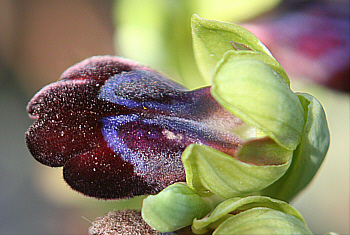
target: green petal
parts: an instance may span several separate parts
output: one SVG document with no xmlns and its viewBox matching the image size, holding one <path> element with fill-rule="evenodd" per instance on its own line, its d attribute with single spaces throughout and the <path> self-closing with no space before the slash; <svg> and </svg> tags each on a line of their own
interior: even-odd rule
<svg viewBox="0 0 350 235">
<path fill-rule="evenodd" d="M 289 86 L 272 65 L 266 63 L 264 56 L 260 53 L 249 51 L 228 51 L 217 66 L 213 76 L 213 85 L 211 91 L 214 98 L 224 107 L 229 111 L 240 118 L 245 122 L 259 129 L 283 147 L 290 150 L 294 150 L 300 142 L 303 131 L 304 123 L 304 111 L 300 101 L 296 95 L 290 90 Z"/>
<path fill-rule="evenodd" d="M 269 51 L 253 34 L 243 27 L 231 23 L 202 19 L 197 15 L 193 15 L 191 23 L 192 27 L 193 46 L 196 59 L 199 68 L 206 81 L 210 84 L 213 71 L 217 64 L 222 58 L 225 53 L 230 50 L 234 50 L 230 42 L 242 43 L 255 51 L 268 55 L 273 58 Z"/>
<path fill-rule="evenodd" d="M 176 183 L 168 187 L 156 195 L 150 195 L 143 201 L 142 216 L 146 223 L 156 230 L 162 232 L 169 232 L 177 230 L 187 226 L 191 225 L 194 218 L 201 218 L 208 214 L 212 209 L 212 203 L 208 200 L 201 197 L 186 185 L 180 183 Z"/>
<path fill-rule="evenodd" d="M 226 198 L 251 194 L 268 186 L 281 177 L 287 170 L 291 161 L 292 151 L 286 150 L 280 147 L 280 153 L 284 156 L 280 158 L 286 160 L 286 161 L 278 165 L 256 165 L 243 162 L 208 146 L 192 144 L 186 148 L 182 156 L 182 160 L 185 168 L 187 184 L 199 194 L 203 196 L 209 196 L 213 193 L 221 197 Z M 249 155 L 249 150 L 245 153 L 241 153 L 244 159 L 245 155 Z M 276 143 L 275 146 L 270 148 L 271 150 L 279 147 Z M 264 152 L 261 148 L 259 152 L 263 153 Z M 258 156 L 264 159 L 264 156 Z M 265 152 L 269 154 L 269 150 Z"/>
<path fill-rule="evenodd" d="M 283 177 L 269 187 L 261 191 L 261 195 L 268 195 L 282 200 L 289 201 L 300 191 L 308 185 L 316 173 L 324 159 L 329 147 L 330 137 L 326 116 L 322 106 L 314 97 L 308 94 L 297 94 L 305 110 L 305 116 L 306 122 L 302 139 L 300 144 L 293 154 L 293 158 L 291 166 Z"/>
<path fill-rule="evenodd" d="M 275 143 L 272 139 L 266 137 L 261 139 L 255 139 L 244 142 L 237 152 L 236 154 L 238 159 L 241 161 L 261 166 L 266 165 L 281 165 L 291 160 L 292 152 L 281 147 Z"/>
<path fill-rule="evenodd" d="M 310 234 L 305 222 L 298 211 L 287 203 L 267 197 L 257 196 L 248 196 L 250 197 L 238 198 L 231 198 L 219 204 L 209 216 L 202 219 L 195 219 L 193 222 L 192 228 L 195 233 L 204 233 L 213 230 L 217 227 L 213 234 L 294 234 Z"/>
<path fill-rule="evenodd" d="M 245 234 L 249 235 L 254 234 L 278 235 L 283 234 L 299 234 L 301 235 L 312 234 L 305 224 L 304 225 L 301 221 L 294 217 L 285 213 L 267 208 L 256 208 L 243 212 L 226 220 L 214 231 L 213 235 L 220 234 Z"/>
</svg>

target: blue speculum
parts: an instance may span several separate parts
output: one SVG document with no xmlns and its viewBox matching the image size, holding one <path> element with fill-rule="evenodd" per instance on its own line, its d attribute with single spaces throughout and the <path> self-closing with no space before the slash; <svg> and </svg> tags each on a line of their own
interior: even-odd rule
<svg viewBox="0 0 350 235">
<path fill-rule="evenodd" d="M 45 87 L 34 96 L 27 106 L 28 115 L 36 120 L 26 133 L 27 146 L 36 160 L 48 166 L 57 167 L 63 166 L 64 179 L 74 189 L 88 196 L 107 199 L 125 198 L 158 192 L 174 182 L 185 181 L 185 174 L 180 155 L 188 145 L 194 143 L 208 145 L 233 156 L 242 141 L 229 131 L 241 124 L 240 120 L 223 109 L 210 95 L 210 86 L 190 91 L 159 73 L 129 60 L 110 56 L 99 56 L 90 58 L 75 65 L 64 72 L 60 80 Z"/>
</svg>

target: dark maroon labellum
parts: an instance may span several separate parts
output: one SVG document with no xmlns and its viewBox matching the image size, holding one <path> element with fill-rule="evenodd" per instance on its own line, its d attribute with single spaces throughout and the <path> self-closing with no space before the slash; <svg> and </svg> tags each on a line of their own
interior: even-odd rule
<svg viewBox="0 0 350 235">
<path fill-rule="evenodd" d="M 185 175 L 180 156 L 188 144 L 196 143 L 208 145 L 233 156 L 241 141 L 228 131 L 241 122 L 222 108 L 211 96 L 209 87 L 191 91 L 168 79 L 164 75 L 125 59 L 108 56 L 98 56 L 80 62 L 63 73 L 60 80 L 45 87 L 34 96 L 27 106 L 28 115 L 36 120 L 26 133 L 26 143 L 34 158 L 45 165 L 56 167 L 63 166 L 64 179 L 74 189 L 86 195 L 106 199 L 124 198 L 158 192 L 174 182 L 185 181 Z"/>
</svg>

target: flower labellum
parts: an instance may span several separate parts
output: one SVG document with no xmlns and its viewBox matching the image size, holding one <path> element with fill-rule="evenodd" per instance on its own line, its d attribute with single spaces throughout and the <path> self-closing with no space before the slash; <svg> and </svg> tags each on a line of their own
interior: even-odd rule
<svg viewBox="0 0 350 235">
<path fill-rule="evenodd" d="M 241 121 L 219 105 L 210 94 L 210 86 L 190 91 L 159 73 L 136 63 L 119 57 L 107 56 L 97 56 L 85 60 L 66 70 L 58 81 L 45 87 L 34 96 L 27 106 L 28 115 L 36 120 L 26 133 L 26 142 L 29 150 L 36 160 L 51 167 L 63 167 L 64 180 L 74 189 L 88 196 L 106 199 L 124 198 L 159 192 L 169 185 L 179 181 L 185 181 L 185 173 L 181 160 L 181 154 L 188 145 L 193 144 L 207 145 L 232 156 L 240 145 L 242 141 L 231 132 Z"/>
</svg>

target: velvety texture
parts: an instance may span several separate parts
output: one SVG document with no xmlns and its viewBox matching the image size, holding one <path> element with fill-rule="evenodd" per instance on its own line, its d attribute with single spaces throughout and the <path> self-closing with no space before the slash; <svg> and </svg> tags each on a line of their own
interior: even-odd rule
<svg viewBox="0 0 350 235">
<path fill-rule="evenodd" d="M 90 196 L 107 199 L 123 198 L 158 192 L 172 183 L 185 180 L 185 175 L 181 159 L 181 155 L 186 146 L 192 143 L 209 145 L 233 156 L 241 141 L 229 131 L 242 122 L 222 108 L 210 95 L 210 87 L 190 91 L 155 71 L 122 58 L 109 56 L 99 56 L 87 59 L 66 70 L 58 81 L 45 87 L 34 96 L 27 106 L 27 110 L 31 118 L 37 119 L 26 133 L 26 143 L 34 158 L 47 166 L 58 167 L 63 166 L 64 179 L 73 189 Z"/>
</svg>

